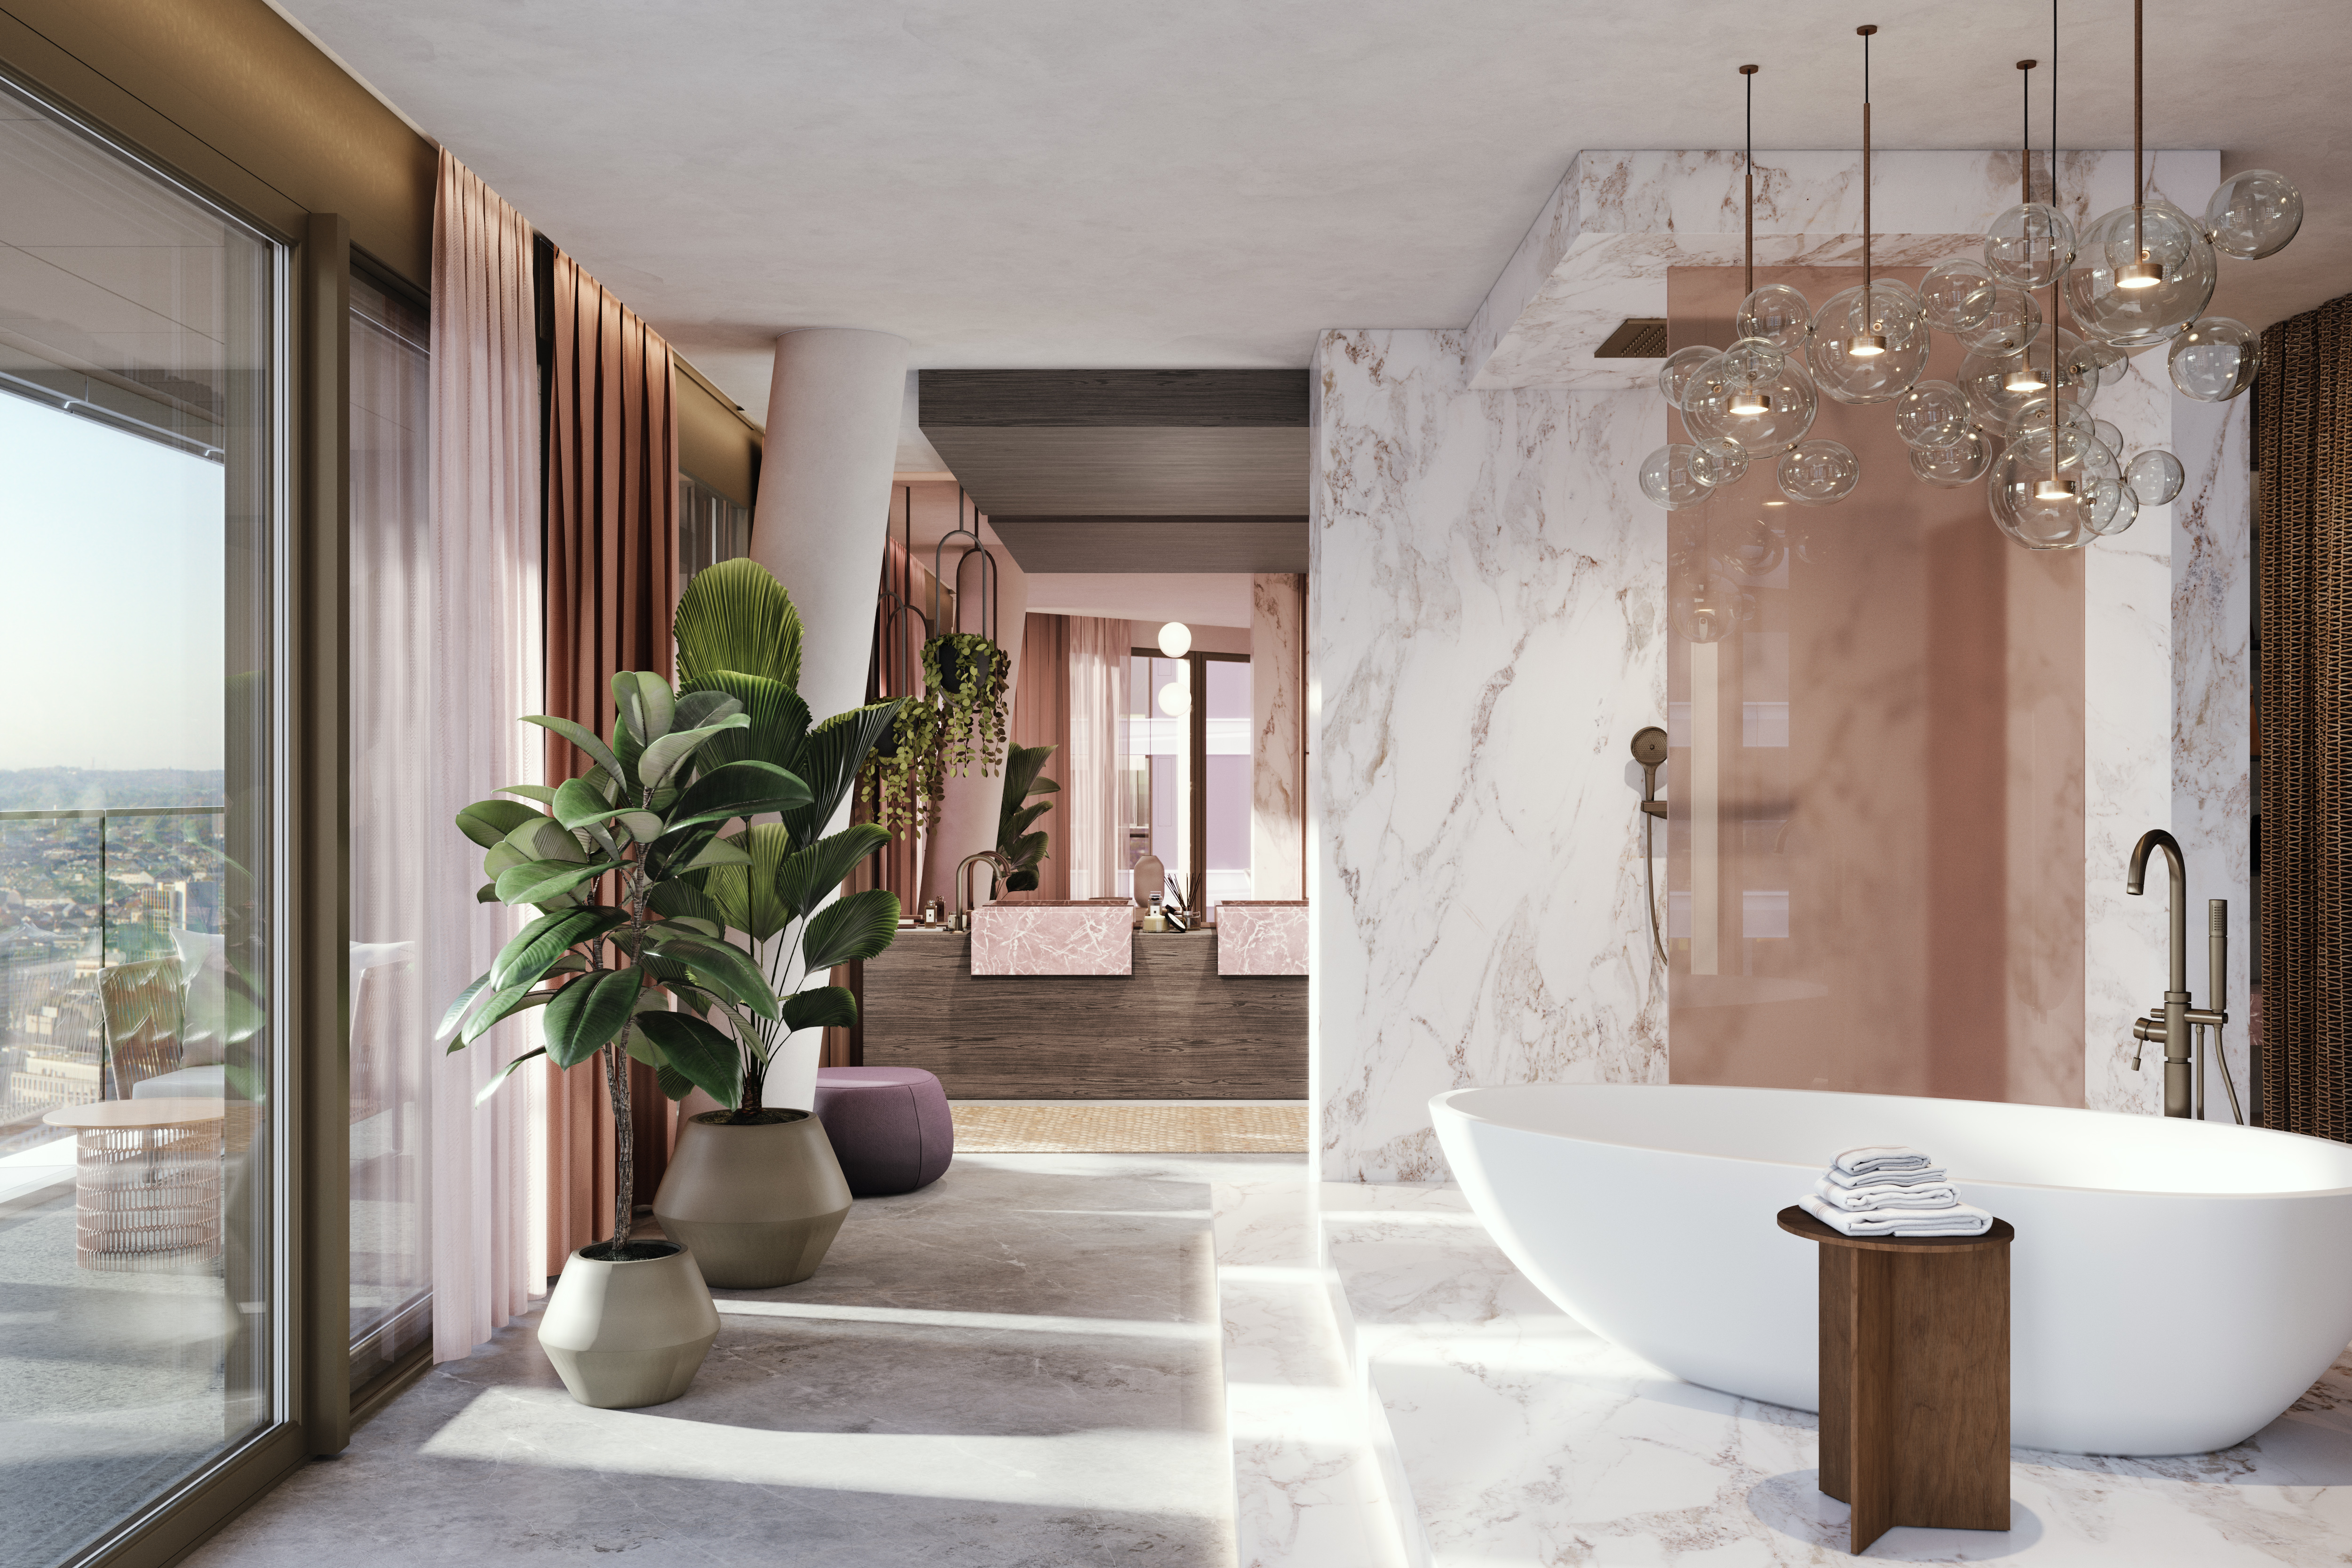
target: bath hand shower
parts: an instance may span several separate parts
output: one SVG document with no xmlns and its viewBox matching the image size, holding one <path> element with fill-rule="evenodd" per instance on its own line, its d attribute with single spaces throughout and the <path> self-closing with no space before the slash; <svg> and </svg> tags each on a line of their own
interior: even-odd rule
<svg viewBox="0 0 2352 1568">
<path fill-rule="evenodd" d="M 1657 770 L 1667 762 L 1669 747 L 1668 732 L 1657 726 L 1646 726 L 1636 732 L 1632 742 L 1632 755 L 1643 771 L 1643 797 L 1639 806 L 1643 817 L 1644 838 L 1645 899 L 1656 956 L 1662 964 L 1667 962 L 1660 931 L 1656 908 L 1652 835 L 1654 821 L 1665 816 L 1668 807 L 1656 798 Z"/>
</svg>

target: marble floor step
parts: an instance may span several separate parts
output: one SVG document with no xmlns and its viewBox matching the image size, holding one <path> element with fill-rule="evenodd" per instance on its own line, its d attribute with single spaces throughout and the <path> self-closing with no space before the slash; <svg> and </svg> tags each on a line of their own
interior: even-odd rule
<svg viewBox="0 0 2352 1568">
<path fill-rule="evenodd" d="M 1314 1184 L 1292 1169 L 1259 1181 L 1216 1184 L 1212 1202 L 1227 1426 L 1233 1458 L 1239 1568 L 1402 1568 L 1406 1561 L 1369 1442 L 1364 1405 L 1335 1328 L 1333 1284 L 1320 1259 Z"/>
<path fill-rule="evenodd" d="M 1395 1519 L 1412 1568 L 1517 1568 L 1520 1564 L 1808 1565 L 1845 1561 L 1846 1507 L 1818 1491 L 1816 1417 L 1686 1384 L 1589 1332 L 1521 1277 L 1477 1224 L 1456 1188 L 1327 1188 L 1318 1208 L 1322 1255 L 1336 1283 L 1340 1336 L 1367 1408 Z M 2002 1533 L 1897 1528 L 1871 1548 L 1869 1561 L 2224 1567 L 2340 1563 L 2352 1534 L 2352 1356 L 2299 1405 L 2250 1442 L 2221 1454 L 2139 1460 L 2013 1451 L 2014 1528 Z"/>
</svg>

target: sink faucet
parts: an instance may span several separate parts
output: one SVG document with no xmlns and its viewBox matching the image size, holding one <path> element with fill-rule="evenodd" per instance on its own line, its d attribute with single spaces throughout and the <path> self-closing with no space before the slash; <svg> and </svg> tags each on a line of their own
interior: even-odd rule
<svg viewBox="0 0 2352 1568">
<path fill-rule="evenodd" d="M 984 860 L 990 863 L 996 879 L 1009 880 L 1013 869 L 1008 858 L 997 849 L 982 849 L 964 858 L 957 866 L 954 881 L 957 897 L 957 905 L 950 929 L 961 931 L 970 930 L 970 913 L 976 906 L 969 901 L 969 868 L 977 861 Z"/>
<path fill-rule="evenodd" d="M 2234 1119 L 2242 1125 L 2243 1120 L 2225 1056 L 2221 1051 L 2219 1029 L 2229 1021 L 2225 1010 L 2195 1008 L 2186 982 L 2187 898 L 2184 861 L 2179 842 L 2168 831 L 2154 828 L 2141 836 L 2131 855 L 2126 889 L 2131 896 L 2143 893 L 2146 868 L 2151 850 L 2162 849 L 2168 867 L 2168 984 L 2160 1006 L 2133 1022 L 2135 1042 L 2161 1044 L 2165 1047 L 2164 1115 L 2168 1118 L 2202 1117 L 2201 1092 L 2192 1096 L 2192 1041 L 2196 1047 L 2195 1085 L 2202 1091 L 2202 1030 L 2211 1028 Z M 2209 989 L 2218 1005 L 2227 974 L 2227 900 L 2209 900 Z M 2139 1069 L 2142 1055 L 2137 1044 L 2132 1067 Z"/>
</svg>

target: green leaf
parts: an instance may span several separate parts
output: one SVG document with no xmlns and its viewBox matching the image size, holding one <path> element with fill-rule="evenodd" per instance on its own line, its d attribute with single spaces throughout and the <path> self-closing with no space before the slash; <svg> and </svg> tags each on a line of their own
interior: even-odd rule
<svg viewBox="0 0 2352 1568">
<path fill-rule="evenodd" d="M 712 1026 L 690 1015 L 664 1012 L 646 1012 L 636 1016 L 635 1027 L 658 1046 L 667 1064 L 730 1110 L 739 1104 L 740 1094 L 740 1055 L 735 1042 Z"/>
<path fill-rule="evenodd" d="M 740 557 L 698 571 L 682 594 L 673 620 L 680 686 L 695 685 L 718 671 L 733 671 L 777 681 L 788 688 L 796 688 L 800 673 L 802 629 L 789 593 L 766 568 Z"/>
<path fill-rule="evenodd" d="M 474 1103 L 478 1107 L 487 1103 L 509 1079 L 518 1068 L 529 1061 L 545 1057 L 547 1053 L 543 1046 L 525 1052 L 509 1062 L 493 1080 L 478 1092 Z"/>
<path fill-rule="evenodd" d="M 494 880 L 504 870 L 535 858 L 518 851 L 511 844 L 502 840 L 486 852 L 483 863 L 484 873 Z"/>
<path fill-rule="evenodd" d="M 617 862 L 602 860 L 582 865 L 562 861 L 543 860 L 525 863 L 501 873 L 496 885 L 500 900 L 510 905 L 537 904 L 574 889 L 608 871 L 620 868 Z"/>
<path fill-rule="evenodd" d="M 518 795 L 538 801 L 543 805 L 551 804 L 555 792 L 548 785 L 520 785 L 504 786 L 500 793 Z"/>
<path fill-rule="evenodd" d="M 624 779 L 626 775 L 611 749 L 591 731 L 571 720 L 553 716 L 527 716 L 522 721 L 538 725 L 550 730 L 569 742 L 614 779 Z"/>
<path fill-rule="evenodd" d="M 744 760 L 759 761 L 793 771 L 809 728 L 810 717 L 806 704 L 790 686 L 771 679 L 729 670 L 716 672 L 695 682 L 694 689 L 721 692 L 738 700 L 749 723 L 746 729 L 727 731 L 712 741 L 701 753 L 706 766 L 716 766 Z"/>
<path fill-rule="evenodd" d="M 435 1030 L 432 1037 L 439 1038 L 455 1029 L 477 997 L 488 989 L 495 972 L 495 965 L 493 971 L 478 977 L 454 1001 Z"/>
<path fill-rule="evenodd" d="M 557 786 L 552 802 L 555 820 L 567 829 L 577 829 L 592 823 L 598 823 L 621 814 L 627 806 L 615 806 L 583 780 L 573 779 Z"/>
<path fill-rule="evenodd" d="M 675 700 L 667 682 L 656 673 L 646 671 L 619 671 L 612 677 L 610 684 L 620 719 L 639 743 L 647 745 L 671 731 Z"/>
<path fill-rule="evenodd" d="M 890 833 L 877 825 L 856 824 L 795 852 L 774 872 L 775 897 L 788 920 L 806 913 L 835 891 L 858 864 L 890 841 Z"/>
<path fill-rule="evenodd" d="M 728 730 L 748 729 L 749 720 L 740 713 L 692 731 L 673 731 L 648 743 L 638 764 L 641 781 L 648 790 L 658 789 L 672 782 L 673 772 L 710 738 Z"/>
<path fill-rule="evenodd" d="M 695 871 L 727 866 L 740 866 L 745 864 L 749 858 L 744 852 L 725 840 L 714 837 L 711 841 L 702 846 L 692 858 L 677 868 L 679 872 Z"/>
<path fill-rule="evenodd" d="M 749 760 L 711 767 L 682 793 L 667 816 L 671 830 L 703 822 L 723 822 L 732 817 L 778 813 L 810 803 L 811 792 L 803 781 L 781 767 L 762 762 Z"/>
<path fill-rule="evenodd" d="M 483 1034 L 510 1015 L 534 1004 L 530 999 L 533 994 L 529 985 L 519 985 L 499 990 L 491 997 L 487 1005 L 469 1020 L 449 1049 L 453 1051 L 472 1043 Z M 547 998 L 542 994 L 539 1000 L 543 1003 Z"/>
<path fill-rule="evenodd" d="M 761 823 L 720 841 L 748 854 L 748 864 L 724 865 L 711 868 L 702 880 L 711 911 L 730 928 L 740 931 L 757 943 L 771 941 L 794 919 L 794 911 L 777 899 L 778 874 L 793 850 L 790 832 L 778 823 Z"/>
<path fill-rule="evenodd" d="M 551 1058 L 565 1068 L 584 1060 L 614 1037 L 629 1019 L 643 984 L 643 975 L 634 969 L 622 969 L 583 977 L 566 985 L 549 1005 L 544 1026 Z"/>
<path fill-rule="evenodd" d="M 546 821 L 544 814 L 517 801 L 491 799 L 473 803 L 457 814 L 456 825 L 474 842 L 487 849 L 529 821 Z"/>
<path fill-rule="evenodd" d="M 626 810 L 616 815 L 614 821 L 635 842 L 650 845 L 668 830 L 662 818 L 654 813 L 638 810 Z"/>
<path fill-rule="evenodd" d="M 676 728 L 687 729 L 701 727 L 742 710 L 742 704 L 724 692 L 714 689 L 682 691 L 676 700 L 673 722 Z"/>
<path fill-rule="evenodd" d="M 787 1030 L 795 1031 L 806 1028 L 830 1026 L 848 1027 L 856 1025 L 858 1015 L 855 994 L 845 987 L 826 985 L 802 991 L 784 998 L 781 1010 L 782 1021 Z"/>
<path fill-rule="evenodd" d="M 896 699 L 837 714 L 808 733 L 794 769 L 813 791 L 813 804 L 783 815 L 798 843 L 810 843 L 825 832 L 852 787 L 866 755 L 885 731 L 905 700 Z"/>
<path fill-rule="evenodd" d="M 703 984 L 742 1004 L 764 1018 L 777 1018 L 777 1001 L 754 960 L 731 943 L 714 941 L 683 930 L 672 931 L 664 921 L 646 934 L 647 949 L 671 960 L 686 963 Z"/>
<path fill-rule="evenodd" d="M 536 983 L 571 947 L 603 935 L 627 921 L 625 910 L 602 907 L 550 913 L 531 922 L 502 948 L 483 981 L 496 988 Z"/>
<path fill-rule="evenodd" d="M 500 901 L 497 898 L 495 882 L 484 884 L 477 889 L 476 900 L 477 903 L 496 903 Z"/>
<path fill-rule="evenodd" d="M 503 842 L 517 852 L 525 860 L 553 860 L 578 863 L 586 861 L 588 858 L 578 838 L 551 817 L 534 813 L 530 820 L 510 832 Z"/>
<path fill-rule="evenodd" d="M 810 974 L 848 961 L 875 957 L 889 947 L 896 935 L 900 906 L 897 894 L 885 889 L 872 889 L 852 894 L 817 911 L 808 921 L 803 944 L 803 961 Z"/>
<path fill-rule="evenodd" d="M 669 918 L 690 917 L 723 924 L 723 918 L 697 883 L 698 879 L 669 879 L 654 886 L 648 901 L 656 912 Z"/>
<path fill-rule="evenodd" d="M 695 1088 L 694 1082 L 666 1062 L 656 1068 L 656 1085 L 659 1091 L 670 1101 L 682 1101 Z"/>
</svg>

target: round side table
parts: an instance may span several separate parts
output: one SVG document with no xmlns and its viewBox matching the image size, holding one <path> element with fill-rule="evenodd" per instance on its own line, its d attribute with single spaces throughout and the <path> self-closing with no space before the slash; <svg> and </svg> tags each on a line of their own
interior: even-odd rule
<svg viewBox="0 0 2352 1568">
<path fill-rule="evenodd" d="M 159 1098 L 104 1100 L 50 1110 L 42 1120 L 77 1131 L 76 1258 L 82 1268 L 111 1271 L 165 1269 L 212 1260 L 221 1250 L 225 1100 Z"/>
<path fill-rule="evenodd" d="M 1776 1215 L 1780 1228 L 1819 1245 L 1819 1489 L 1851 1505 L 1849 1552 L 1857 1554 L 1895 1525 L 2000 1531 L 2010 1530 L 2010 1224 L 1996 1219 L 1988 1232 L 1973 1237 L 1847 1237 L 1793 1205 Z"/>
</svg>

